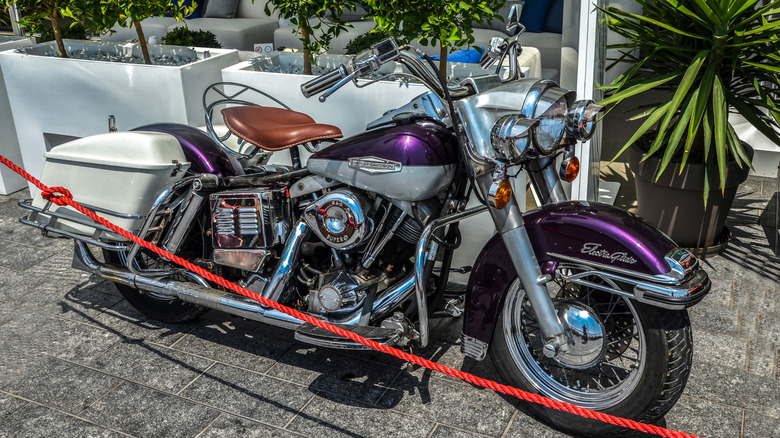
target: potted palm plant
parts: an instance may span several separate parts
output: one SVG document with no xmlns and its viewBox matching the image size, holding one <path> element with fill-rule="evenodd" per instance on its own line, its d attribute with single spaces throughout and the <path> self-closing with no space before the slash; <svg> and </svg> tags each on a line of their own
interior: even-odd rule
<svg viewBox="0 0 780 438">
<path fill-rule="evenodd" d="M 775 144 L 780 145 L 780 111 L 776 105 L 780 100 L 780 0 L 634 0 L 645 9 L 643 15 L 631 14 L 612 7 L 602 9 L 609 29 L 626 38 L 630 42 L 616 46 L 623 54 L 621 60 L 633 63 L 634 67 L 602 88 L 609 96 L 600 103 L 614 107 L 634 96 L 649 92 L 660 92 L 656 103 L 640 107 L 634 118 L 645 120 L 617 155 L 630 150 L 629 163 L 636 175 L 638 212 L 683 246 L 704 248 L 718 244 L 737 186 L 746 180 L 751 163 L 752 150 L 738 138 L 728 119 L 730 113 L 738 113 Z"/>
</svg>

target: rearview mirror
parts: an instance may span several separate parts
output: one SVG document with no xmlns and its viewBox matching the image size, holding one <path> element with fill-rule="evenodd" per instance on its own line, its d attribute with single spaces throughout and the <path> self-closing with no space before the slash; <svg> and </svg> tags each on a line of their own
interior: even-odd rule
<svg viewBox="0 0 780 438">
<path fill-rule="evenodd" d="M 512 5 L 508 14 L 505 21 L 506 25 L 506 30 L 509 35 L 516 35 L 524 33 L 526 27 L 520 23 L 520 18 L 522 11 L 522 5 L 516 4 Z"/>
</svg>

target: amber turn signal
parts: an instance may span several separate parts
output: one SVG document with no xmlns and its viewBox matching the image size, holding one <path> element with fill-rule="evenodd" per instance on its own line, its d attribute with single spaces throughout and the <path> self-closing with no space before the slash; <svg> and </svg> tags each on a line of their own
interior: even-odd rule
<svg viewBox="0 0 780 438">
<path fill-rule="evenodd" d="M 579 174 L 580 168 L 580 164 L 579 160 L 576 156 L 572 156 L 563 160 L 561 167 L 561 178 L 567 182 L 571 182 L 575 180 Z"/>
<path fill-rule="evenodd" d="M 491 186 L 489 192 L 489 201 L 492 206 L 498 209 L 501 209 L 508 205 L 512 196 L 512 189 L 510 181 L 505 179 L 498 182 L 494 182 Z"/>
</svg>

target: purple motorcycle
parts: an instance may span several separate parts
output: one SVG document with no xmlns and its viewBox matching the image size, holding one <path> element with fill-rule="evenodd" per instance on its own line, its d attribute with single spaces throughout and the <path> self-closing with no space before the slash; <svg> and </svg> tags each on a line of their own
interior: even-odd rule
<svg viewBox="0 0 780 438">
<path fill-rule="evenodd" d="M 100 214 L 169 251 L 257 293 L 387 345 L 426 346 L 431 314 L 463 317 L 462 353 L 480 362 L 489 355 L 507 383 L 558 400 L 644 422 L 655 422 L 673 406 L 686 385 L 692 357 L 691 329 L 686 308 L 700 301 L 710 290 L 709 278 L 694 256 L 640 218 L 606 204 L 566 200 L 561 181 L 575 179 L 578 169 L 574 143 L 589 139 L 601 108 L 590 101 L 574 101 L 575 93 L 543 80 L 520 79 L 514 60 L 520 48 L 516 41 L 497 41 L 482 58 L 485 67 L 505 58 L 511 63 L 507 76 L 495 74 L 465 80 L 458 87 L 448 87 L 422 55 L 389 39 L 356 56 L 352 62 L 304 84 L 302 93 L 324 100 L 343 86 L 375 72 L 386 62 L 397 61 L 431 90 L 370 124 L 366 132 L 342 140 L 339 129 L 289 109 L 252 105 L 218 87 L 224 123 L 239 140 L 240 152 L 223 144 L 226 138 L 183 125 L 156 124 L 121 133 L 101 134 L 58 146 L 48 153 L 43 181 L 70 188 L 77 200 L 93 206 Z M 75 239 L 76 267 L 114 281 L 126 300 L 145 315 L 166 322 L 189 321 L 211 308 L 292 330 L 299 341 L 330 348 L 355 349 L 364 347 L 223 289 L 116 235 L 68 208 L 51 205 L 37 195 L 21 204 L 30 211 L 23 223 Z M 497 230 L 470 267 L 452 268 L 453 253 L 461 241 L 460 220 L 487 212 Z M 581 435 L 623 434 L 611 426 L 530 405 L 550 425 Z M 509 180 L 522 168 L 527 171 L 532 188 L 544 206 L 523 214 L 518 206 Z M 268 153 L 290 154 L 292 166 L 269 165 Z M 447 280 L 454 270 L 471 273 L 465 289 Z M 303 167 L 298 146 L 313 152 Z M 472 195 L 481 201 L 479 207 L 465 208 Z M 205 104 L 210 128 L 215 104 Z M 100 247 L 104 262 L 91 251 Z"/>
</svg>

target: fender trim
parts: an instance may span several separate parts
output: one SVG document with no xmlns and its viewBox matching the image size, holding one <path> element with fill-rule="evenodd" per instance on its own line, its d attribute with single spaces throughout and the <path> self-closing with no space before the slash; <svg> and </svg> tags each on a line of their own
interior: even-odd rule
<svg viewBox="0 0 780 438">
<path fill-rule="evenodd" d="M 677 247 L 668 237 L 641 218 L 606 204 L 585 202 L 565 202 L 548 205 L 524 214 L 524 220 L 543 272 L 553 276 L 558 263 L 562 261 L 584 265 L 616 280 L 633 286 L 630 293 L 638 301 L 669 309 L 682 309 L 697 303 L 709 292 L 711 284 L 706 272 L 698 266 L 698 261 L 688 252 Z M 488 241 L 477 258 L 467 287 L 463 331 L 463 336 L 490 344 L 495 326 L 506 292 L 517 274 L 503 241 L 498 234 Z M 679 270 L 679 263 L 684 264 L 688 269 Z"/>
</svg>

